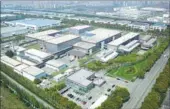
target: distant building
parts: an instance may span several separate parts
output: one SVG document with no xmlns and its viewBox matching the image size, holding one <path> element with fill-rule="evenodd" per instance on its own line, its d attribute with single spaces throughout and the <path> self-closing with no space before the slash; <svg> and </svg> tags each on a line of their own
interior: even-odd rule
<svg viewBox="0 0 170 109">
<path fill-rule="evenodd" d="M 15 26 L 17 27 L 8 26 L 10 27 L 2 27 L 1 30 L 1 37 L 8 37 L 10 36 L 23 34 L 30 32 L 29 31 L 26 27 Z"/>
<path fill-rule="evenodd" d="M 18 26 L 16 25 L 27 27 L 34 30 L 43 29 L 55 26 L 59 26 L 61 22 L 62 21 L 56 20 L 47 19 L 33 18 L 28 18 L 30 19 L 19 20 L 4 22 L 9 25 Z"/>
<path fill-rule="evenodd" d="M 92 27 L 88 25 L 79 25 L 77 26 L 71 27 L 69 30 L 69 32 L 77 35 L 81 34 L 92 29 Z"/>
<path fill-rule="evenodd" d="M 144 23 L 134 22 L 128 25 L 128 26 L 135 29 L 141 29 L 139 30 L 147 31 L 149 28 L 149 24 L 148 23 Z"/>
<path fill-rule="evenodd" d="M 11 20 L 16 19 L 16 15 L 12 14 L 1 14 L 1 21 L 6 20 Z"/>
<path fill-rule="evenodd" d="M 167 28 L 166 24 L 160 23 L 156 23 L 150 26 L 150 28 L 154 30 L 156 29 L 157 30 L 165 30 Z"/>
<path fill-rule="evenodd" d="M 64 79 L 65 77 L 65 75 L 61 74 L 59 74 L 53 77 L 54 82 L 55 81 L 58 82 Z"/>
</svg>

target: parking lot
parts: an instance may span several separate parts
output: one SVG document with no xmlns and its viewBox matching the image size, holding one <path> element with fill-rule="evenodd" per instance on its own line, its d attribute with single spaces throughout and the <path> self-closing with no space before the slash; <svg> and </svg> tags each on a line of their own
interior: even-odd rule
<svg viewBox="0 0 170 109">
<path fill-rule="evenodd" d="M 119 79 L 119 80 L 116 78 L 112 78 L 107 76 L 103 76 L 104 80 L 106 80 L 106 83 L 101 86 L 102 87 L 96 86 L 87 93 L 86 93 L 83 95 L 77 93 L 72 90 L 74 89 L 69 89 L 68 91 L 63 94 L 63 96 L 67 97 L 70 100 L 76 103 L 86 109 L 87 108 L 91 106 L 101 95 L 105 95 L 109 96 L 110 95 L 112 91 L 114 91 L 116 86 L 124 87 L 128 88 L 130 86 L 128 85 L 132 83 L 128 82 L 123 81 L 125 80 Z"/>
</svg>

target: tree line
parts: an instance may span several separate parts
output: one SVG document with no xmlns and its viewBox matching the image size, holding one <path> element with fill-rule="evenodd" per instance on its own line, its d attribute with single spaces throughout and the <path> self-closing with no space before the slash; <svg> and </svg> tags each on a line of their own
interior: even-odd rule
<svg viewBox="0 0 170 109">
<path fill-rule="evenodd" d="M 1 67 L 1 71 L 2 71 L 15 80 L 26 88 L 30 90 L 30 91 L 34 93 L 45 101 L 47 102 L 57 109 L 81 109 L 80 106 L 79 106 L 75 103 L 71 101 L 67 98 L 66 98 L 61 95 L 56 91 L 52 90 L 48 91 L 46 91 L 36 86 L 36 84 L 35 84 L 31 81 L 21 75 L 20 75 L 15 72 L 14 72 L 12 68 L 2 63 L 0 63 Z"/>
<path fill-rule="evenodd" d="M 106 101 L 101 104 L 101 106 L 96 109 L 120 109 L 123 105 L 123 103 L 128 101 L 130 98 L 130 94 L 126 88 L 120 87 L 116 87 L 116 90 L 112 92 L 110 96 L 108 97 Z"/>
<path fill-rule="evenodd" d="M 159 76 L 156 80 L 156 82 L 153 87 L 151 91 L 145 98 L 140 109 L 159 109 L 161 105 L 162 104 L 165 97 L 166 97 L 166 93 L 170 85 L 170 68 L 169 63 L 170 65 L 170 59 L 169 59 L 167 64 L 164 69 L 163 72 L 161 72 Z"/>
</svg>

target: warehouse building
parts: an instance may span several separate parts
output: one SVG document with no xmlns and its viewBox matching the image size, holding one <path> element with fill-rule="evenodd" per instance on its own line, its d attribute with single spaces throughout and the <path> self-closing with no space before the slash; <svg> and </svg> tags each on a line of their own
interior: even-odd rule
<svg viewBox="0 0 170 109">
<path fill-rule="evenodd" d="M 111 49 L 106 49 L 104 50 L 103 50 L 96 54 L 97 59 L 98 59 L 103 62 L 107 62 L 109 60 L 114 58 L 118 56 L 118 53 L 115 51 Z"/>
<path fill-rule="evenodd" d="M 64 79 L 65 77 L 65 75 L 63 74 L 59 74 L 53 77 L 54 82 L 55 81 L 58 82 Z"/>
<path fill-rule="evenodd" d="M 167 28 L 167 25 L 163 23 L 158 23 L 160 22 L 156 23 L 150 26 L 150 29 L 155 30 L 161 30 L 159 31 L 164 30 Z"/>
<path fill-rule="evenodd" d="M 86 53 L 79 50 L 73 49 L 67 52 L 68 57 L 69 55 L 70 61 L 74 61 L 73 60 L 82 58 L 87 55 L 86 54 Z"/>
<path fill-rule="evenodd" d="M 63 69 L 67 68 L 67 66 L 64 62 L 56 60 L 52 59 L 54 60 L 50 60 L 46 62 L 46 67 L 51 68 L 57 71 L 63 70 Z"/>
<path fill-rule="evenodd" d="M 125 45 L 120 45 L 119 49 L 118 47 L 119 51 L 126 53 L 129 53 L 134 49 L 140 45 L 139 41 L 138 40 L 134 40 Z"/>
<path fill-rule="evenodd" d="M 116 51 L 117 51 L 120 45 L 125 45 L 129 43 L 134 40 L 139 40 L 139 33 L 129 32 L 131 33 L 125 34 L 127 35 L 121 36 L 121 37 L 117 39 L 112 41 L 113 42 L 108 43 L 107 47 L 112 49 Z"/>
<path fill-rule="evenodd" d="M 20 62 L 13 59 L 7 56 L 1 56 L 1 62 L 13 68 L 14 68 L 22 63 L 20 63 Z"/>
<path fill-rule="evenodd" d="M 17 56 L 24 56 L 24 52 L 26 49 L 26 48 L 19 46 L 15 46 L 11 49 L 13 49 L 13 52 L 15 52 Z"/>
<path fill-rule="evenodd" d="M 39 67 L 31 66 L 23 69 L 22 68 L 22 73 L 24 77 L 28 78 L 29 80 L 34 81 L 36 79 L 40 79 L 42 77 L 46 77 L 47 75 L 43 70 L 38 68 Z"/>
<path fill-rule="evenodd" d="M 81 40 L 81 38 L 79 36 L 70 34 L 65 34 L 67 35 L 62 35 L 58 37 L 55 37 L 57 38 L 51 40 L 47 40 L 45 44 L 46 48 L 47 51 L 54 54 L 60 55 L 66 52 L 71 49 L 72 49 L 73 45 Z"/>
<path fill-rule="evenodd" d="M 92 27 L 88 25 L 79 25 L 77 26 L 71 27 L 69 30 L 69 32 L 77 35 L 81 34 L 92 29 Z"/>
<path fill-rule="evenodd" d="M 35 63 L 31 61 L 26 59 L 22 56 L 20 55 L 21 56 L 16 56 L 16 60 L 20 62 L 30 66 L 35 66 L 39 64 L 37 63 Z"/>
<path fill-rule="evenodd" d="M 49 60 L 53 58 L 53 56 L 49 53 L 44 52 L 34 49 L 29 49 L 25 51 L 25 57 L 26 57 L 33 60 L 40 62 L 44 62 Z"/>
<path fill-rule="evenodd" d="M 142 43 L 146 42 L 152 38 L 152 36 L 151 35 L 147 35 L 145 36 L 141 37 L 143 36 L 140 37 L 140 42 Z"/>
<path fill-rule="evenodd" d="M 79 50 L 85 53 L 90 55 L 91 54 L 92 54 L 94 50 L 95 52 L 96 46 L 95 48 L 95 44 L 81 41 L 79 42 L 78 42 L 75 44 L 73 46 L 74 49 Z"/>
<path fill-rule="evenodd" d="M 66 85 L 70 87 L 74 90 L 80 92 L 87 92 L 93 88 L 94 86 L 93 82 L 89 79 L 93 77 L 94 77 L 94 73 L 83 69 L 80 70 L 73 74 L 68 77 L 67 76 Z"/>
<path fill-rule="evenodd" d="M 2 27 L 1 30 L 1 37 L 9 37 L 14 35 L 18 35 L 28 33 L 29 31 L 30 30 L 25 27 L 15 26 L 17 27 L 8 26 L 10 27 Z"/>
<path fill-rule="evenodd" d="M 65 34 L 67 35 L 61 34 L 60 35 L 60 31 L 56 30 L 46 30 L 48 31 L 38 32 L 40 33 L 31 34 L 27 35 L 28 40 L 37 40 L 45 51 L 49 52 L 53 54 L 57 54 L 58 56 L 66 52 L 71 49 L 72 49 L 73 45 L 81 40 L 81 38 L 79 36 L 71 34 Z"/>
<path fill-rule="evenodd" d="M 97 28 L 99 29 L 95 29 L 91 31 L 87 32 L 83 35 L 82 34 L 82 39 L 85 43 L 86 42 L 90 43 L 95 44 L 96 48 L 100 48 L 103 49 L 105 48 L 105 44 L 109 43 L 110 42 L 115 39 L 119 38 L 121 36 L 121 32 L 120 31 L 107 29 L 101 28 Z"/>
<path fill-rule="evenodd" d="M 139 29 L 145 31 L 147 31 L 149 28 L 150 27 L 148 23 L 142 23 L 138 22 L 134 22 L 130 24 L 127 25 L 130 27 L 135 29 Z"/>
<path fill-rule="evenodd" d="M 143 42 L 141 46 L 141 48 L 146 50 L 152 48 L 156 43 L 157 38 L 156 40 L 156 38 L 152 38 L 150 39 L 146 42 Z"/>
<path fill-rule="evenodd" d="M 11 20 L 16 19 L 16 15 L 12 14 L 1 14 L 1 21 L 6 20 Z"/>
<path fill-rule="evenodd" d="M 43 29 L 55 26 L 59 26 L 61 22 L 60 20 L 54 20 L 48 19 L 34 18 L 28 18 L 30 19 L 18 20 L 6 22 L 5 23 L 9 25 L 16 26 L 17 25 L 26 27 L 30 28 L 34 30 Z"/>
<path fill-rule="evenodd" d="M 27 64 L 23 64 L 23 63 L 19 65 L 14 68 L 14 71 L 19 74 L 22 75 L 23 75 L 22 72 L 23 69 L 29 67 Z"/>
</svg>

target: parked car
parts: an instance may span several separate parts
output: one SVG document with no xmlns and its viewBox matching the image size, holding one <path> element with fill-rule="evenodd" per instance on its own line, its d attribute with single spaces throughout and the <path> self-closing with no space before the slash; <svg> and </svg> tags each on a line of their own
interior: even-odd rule
<svg viewBox="0 0 170 109">
<path fill-rule="evenodd" d="M 67 94 L 67 96 L 71 97 L 69 98 L 73 98 L 75 97 L 71 94 Z"/>
<path fill-rule="evenodd" d="M 85 101 L 84 101 L 82 102 L 84 106 L 87 102 Z"/>
<path fill-rule="evenodd" d="M 87 99 L 90 100 L 92 99 L 92 96 L 91 96 Z"/>
<path fill-rule="evenodd" d="M 127 83 L 128 83 L 128 81 L 124 81 Z"/>
<path fill-rule="evenodd" d="M 116 86 L 114 85 L 113 83 L 112 88 Z"/>
<path fill-rule="evenodd" d="M 115 78 L 118 80 L 120 80 L 120 78 Z"/>
<path fill-rule="evenodd" d="M 112 89 L 107 89 L 108 92 L 112 91 L 110 90 Z"/>
</svg>

